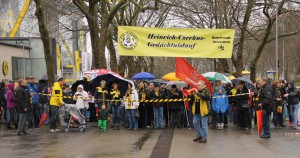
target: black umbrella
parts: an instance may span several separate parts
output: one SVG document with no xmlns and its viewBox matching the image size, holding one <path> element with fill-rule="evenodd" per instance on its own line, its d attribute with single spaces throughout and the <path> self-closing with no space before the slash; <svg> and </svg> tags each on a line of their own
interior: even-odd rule
<svg viewBox="0 0 300 158">
<path fill-rule="evenodd" d="M 239 77 L 232 80 L 233 85 L 234 84 L 239 84 L 240 82 L 244 82 L 246 87 L 248 88 L 246 89 L 254 89 L 255 88 L 252 81 L 249 79 L 243 77 Z"/>
<path fill-rule="evenodd" d="M 73 83 L 71 89 L 74 94 L 77 90 L 77 88 L 79 85 L 83 85 L 85 91 L 88 92 L 89 92 L 91 88 L 89 82 L 81 80 L 76 81 L 74 84 Z"/>
<path fill-rule="evenodd" d="M 153 79 L 155 80 L 151 80 L 147 82 L 149 83 L 153 82 L 154 83 L 163 84 L 168 83 L 162 79 Z"/>
<path fill-rule="evenodd" d="M 117 83 L 118 85 L 118 89 L 120 90 L 121 96 L 124 96 L 128 88 L 128 83 L 131 83 L 134 87 L 134 83 L 131 81 L 123 78 L 119 76 L 115 75 L 111 73 L 107 73 L 109 74 L 100 75 L 93 79 L 90 83 L 90 87 L 91 87 L 90 91 L 93 95 L 97 87 L 99 87 L 102 80 L 105 80 L 106 82 L 106 87 L 108 90 L 112 89 L 112 85 L 113 83 Z"/>
</svg>

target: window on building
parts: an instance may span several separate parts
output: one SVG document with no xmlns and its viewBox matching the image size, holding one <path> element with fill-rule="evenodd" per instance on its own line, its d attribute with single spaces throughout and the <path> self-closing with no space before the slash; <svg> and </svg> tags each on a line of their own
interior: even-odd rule
<svg viewBox="0 0 300 158">
<path fill-rule="evenodd" d="M 31 64 L 30 59 L 26 58 L 14 57 L 12 57 L 12 76 L 13 80 L 18 80 L 20 78 L 25 77 L 25 78 L 31 75 Z M 24 63 L 25 60 L 25 65 Z"/>
</svg>

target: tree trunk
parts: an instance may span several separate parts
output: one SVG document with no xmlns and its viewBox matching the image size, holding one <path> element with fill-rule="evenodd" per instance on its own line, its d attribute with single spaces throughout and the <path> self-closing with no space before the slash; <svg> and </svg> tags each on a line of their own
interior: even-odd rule
<svg viewBox="0 0 300 158">
<path fill-rule="evenodd" d="M 241 30 L 241 36 L 239 41 L 239 45 L 237 53 L 237 58 L 235 66 L 236 70 L 235 75 L 235 77 L 240 77 L 242 76 L 242 72 L 244 68 L 243 61 L 243 56 L 244 44 L 246 36 L 246 30 L 248 26 L 249 21 L 252 13 L 252 10 L 255 0 L 248 0 L 247 6 L 245 14 L 242 25 L 240 26 L 239 26 Z"/>
<path fill-rule="evenodd" d="M 48 84 L 51 85 L 54 83 L 54 66 L 53 57 L 51 53 L 50 39 L 49 32 L 46 26 L 45 21 L 44 11 L 43 7 L 42 0 L 34 0 L 34 1 L 36 5 L 36 10 L 35 14 L 38 20 L 39 29 L 40 35 L 41 38 L 43 43 L 45 60 L 46 64 L 48 80 Z"/>
<path fill-rule="evenodd" d="M 118 69 L 117 60 L 116 52 L 113 41 L 111 34 L 111 32 L 108 32 L 107 41 L 107 47 L 110 53 L 110 67 L 112 71 L 117 72 Z"/>
<path fill-rule="evenodd" d="M 107 19 L 108 21 L 108 13 L 106 4 L 107 2 L 103 0 L 101 0 L 100 3 L 101 9 L 100 7 L 101 19 L 100 37 L 100 44 L 99 49 L 100 53 L 99 68 L 105 68 L 106 66 L 105 48 L 107 43 L 107 38 L 108 24 Z"/>
</svg>

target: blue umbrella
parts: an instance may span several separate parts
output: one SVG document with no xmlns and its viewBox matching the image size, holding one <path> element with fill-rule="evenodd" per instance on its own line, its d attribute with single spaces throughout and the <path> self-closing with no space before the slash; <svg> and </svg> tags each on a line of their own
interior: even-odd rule
<svg viewBox="0 0 300 158">
<path fill-rule="evenodd" d="M 156 78 L 153 74 L 146 72 L 143 72 L 135 74 L 132 78 L 134 80 L 151 80 Z"/>
</svg>

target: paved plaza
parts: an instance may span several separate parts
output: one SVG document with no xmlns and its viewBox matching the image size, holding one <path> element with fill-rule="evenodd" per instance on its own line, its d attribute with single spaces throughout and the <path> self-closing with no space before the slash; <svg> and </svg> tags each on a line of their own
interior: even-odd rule
<svg viewBox="0 0 300 158">
<path fill-rule="evenodd" d="M 97 132 L 96 126 L 91 123 L 86 132 L 82 133 L 76 128 L 72 129 L 69 133 L 62 132 L 56 133 L 49 133 L 45 127 L 40 129 L 30 130 L 30 135 L 26 136 L 17 136 L 16 131 L 12 130 L 8 131 L 1 127 L 0 138 L 0 149 L 1 157 L 9 157 L 20 158 L 24 157 L 37 158 L 95 158 L 100 157 L 129 158 L 133 157 L 142 158 L 170 157 L 171 158 L 196 158 L 200 157 L 219 158 L 277 158 L 300 158 L 300 131 L 288 128 L 280 129 L 272 129 L 272 139 L 260 139 L 255 129 L 245 130 L 237 130 L 230 127 L 224 130 L 209 130 L 209 134 L 208 143 L 204 144 L 196 143 L 192 141 L 195 135 L 195 131 L 186 129 L 167 129 L 159 130 L 153 129 L 149 130 L 131 131 L 124 129 L 117 131 L 110 129 L 105 134 Z"/>
</svg>

